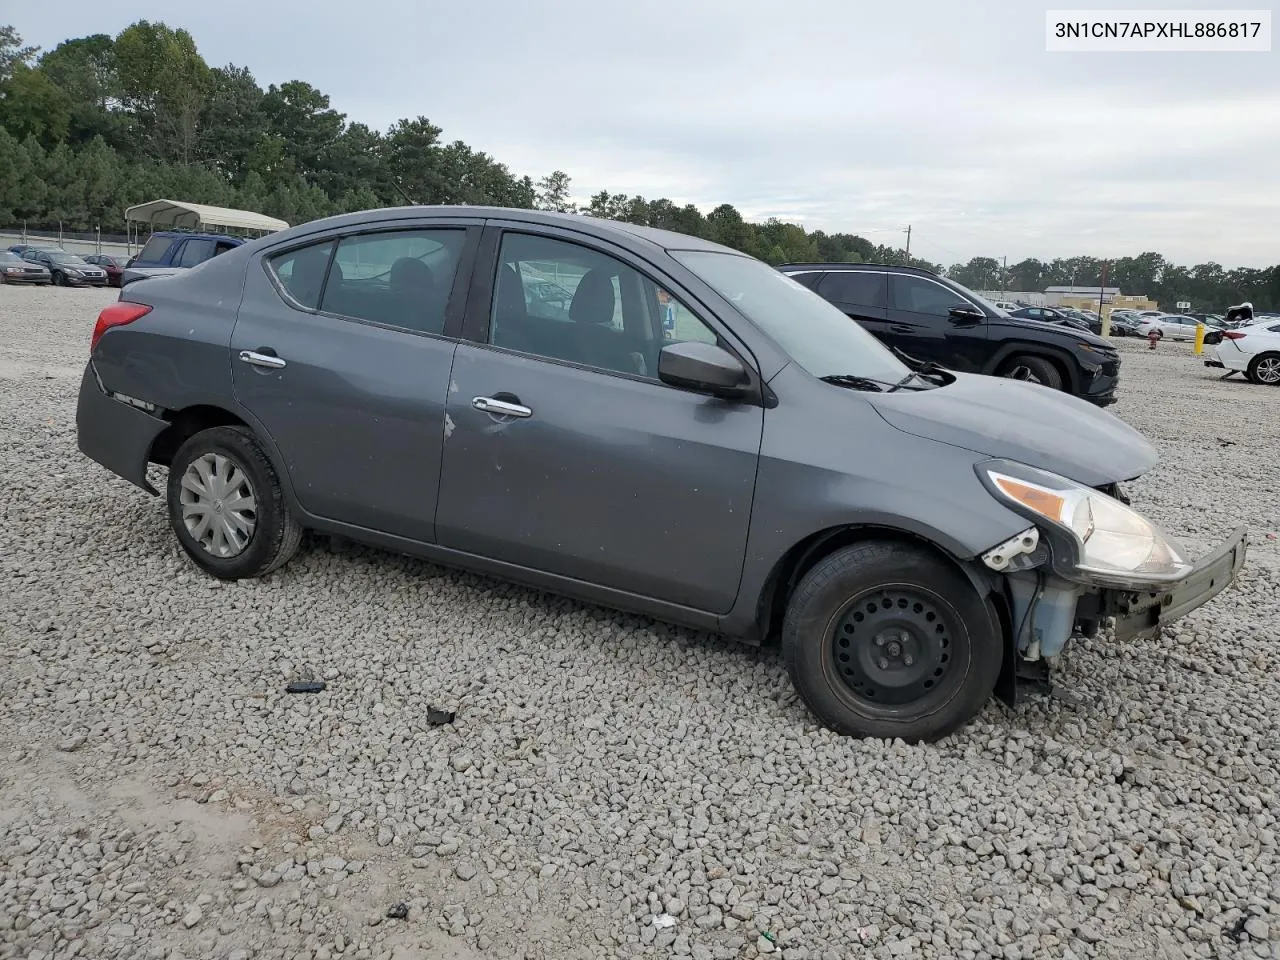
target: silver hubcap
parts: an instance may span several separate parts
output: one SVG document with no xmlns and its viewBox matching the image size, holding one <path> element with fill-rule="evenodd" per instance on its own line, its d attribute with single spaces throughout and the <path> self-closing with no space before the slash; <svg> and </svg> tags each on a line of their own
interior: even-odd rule
<svg viewBox="0 0 1280 960">
<path fill-rule="evenodd" d="M 1017 365 L 1010 369 L 1007 375 L 1008 378 L 1021 380 L 1033 383 L 1041 383 L 1040 379 L 1036 376 L 1030 368 L 1024 365 Z"/>
<path fill-rule="evenodd" d="M 207 553 L 220 558 L 232 558 L 243 552 L 251 541 L 256 525 L 256 503 L 252 487 L 245 472 L 226 456 L 216 453 L 207 453 L 192 461 L 182 476 L 180 500 L 183 522 L 188 533 Z"/>
<path fill-rule="evenodd" d="M 1262 359 L 1258 364 L 1257 369 L 1257 376 L 1259 380 L 1267 384 L 1274 384 L 1280 382 L 1280 358 L 1271 358 Z"/>
</svg>

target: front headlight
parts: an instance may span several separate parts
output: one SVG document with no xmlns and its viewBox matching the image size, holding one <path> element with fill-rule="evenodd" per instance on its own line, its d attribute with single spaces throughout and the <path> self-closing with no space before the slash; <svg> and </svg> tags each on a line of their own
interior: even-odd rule
<svg viewBox="0 0 1280 960">
<path fill-rule="evenodd" d="M 1036 470 L 1027 471 L 1042 477 L 1042 482 L 988 468 L 989 488 L 1020 511 L 1049 521 L 1073 539 L 1078 550 L 1077 569 L 1097 580 L 1111 582 L 1167 583 L 1181 579 L 1192 569 L 1179 550 L 1159 528 L 1119 500 L 1068 479 Z"/>
</svg>

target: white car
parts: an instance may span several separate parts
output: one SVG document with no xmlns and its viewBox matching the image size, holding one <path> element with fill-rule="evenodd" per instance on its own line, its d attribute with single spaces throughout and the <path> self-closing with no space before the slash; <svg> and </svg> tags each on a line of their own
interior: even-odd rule
<svg viewBox="0 0 1280 960">
<path fill-rule="evenodd" d="M 1275 318 L 1271 318 L 1273 322 L 1266 324 L 1256 324 L 1234 330 L 1223 331 L 1223 340 L 1213 347 L 1214 360 L 1205 360 L 1206 366 L 1216 367 L 1235 372 L 1243 372 L 1247 379 L 1254 383 L 1268 385 L 1280 385 L 1280 322 Z"/>
<path fill-rule="evenodd" d="M 1161 339 L 1180 340 L 1194 340 L 1196 335 L 1196 328 L 1201 325 L 1194 318 L 1177 315 L 1164 315 L 1144 318 L 1138 325 L 1137 329 L 1140 336 L 1148 337 L 1154 329 L 1158 332 Z"/>
</svg>

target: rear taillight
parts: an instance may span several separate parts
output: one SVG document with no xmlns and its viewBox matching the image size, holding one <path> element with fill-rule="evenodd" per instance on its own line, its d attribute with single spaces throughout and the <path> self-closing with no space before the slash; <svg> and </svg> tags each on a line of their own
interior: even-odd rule
<svg viewBox="0 0 1280 960">
<path fill-rule="evenodd" d="M 137 320 L 151 311 L 152 306 L 123 301 L 119 301 L 102 310 L 98 318 L 92 334 L 90 350 L 94 350 L 102 336 L 108 329 L 128 324 Z"/>
<path fill-rule="evenodd" d="M 1227 339 L 1236 340 L 1244 338 L 1246 334 L 1236 331 L 1223 331 L 1223 337 Z"/>
</svg>

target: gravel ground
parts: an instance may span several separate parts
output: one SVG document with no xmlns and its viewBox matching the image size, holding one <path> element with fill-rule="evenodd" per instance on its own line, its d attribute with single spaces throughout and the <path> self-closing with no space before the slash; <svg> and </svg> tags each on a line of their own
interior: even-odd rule
<svg viewBox="0 0 1280 960">
<path fill-rule="evenodd" d="M 0 287 L 1 560 L 6 583 L 0 613 L 0 958 L 599 958 L 1100 957 L 1280 957 L 1280 731 L 1280 608 L 1277 604 L 1280 391 L 1216 378 L 1183 345 L 1125 342 L 1123 400 L 1113 409 L 1160 446 L 1162 465 L 1135 487 L 1135 501 L 1197 553 L 1246 522 L 1254 534 L 1249 563 L 1234 588 L 1154 641 L 1117 647 L 1107 635 L 1071 647 L 1061 678 L 1081 702 L 1038 698 L 1012 711 L 993 703 L 973 726 L 935 746 L 849 741 L 821 730 L 797 701 L 778 656 L 376 551 L 311 542 L 289 567 L 266 580 L 225 586 L 195 573 L 169 535 L 162 505 L 78 456 L 74 433 L 75 394 L 94 317 L 114 292 Z M 286 681 L 314 675 L 329 682 L 320 695 L 285 695 Z M 453 725 L 431 726 L 427 706 L 458 711 Z"/>
</svg>

